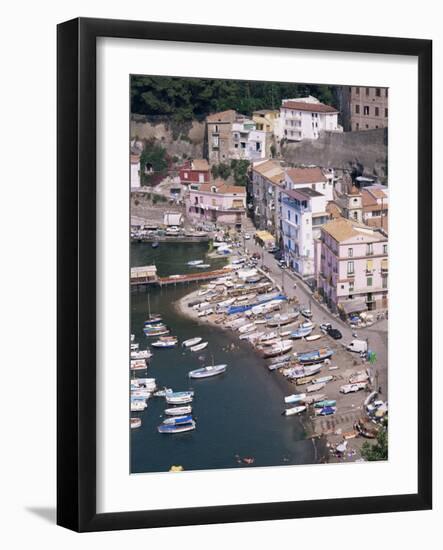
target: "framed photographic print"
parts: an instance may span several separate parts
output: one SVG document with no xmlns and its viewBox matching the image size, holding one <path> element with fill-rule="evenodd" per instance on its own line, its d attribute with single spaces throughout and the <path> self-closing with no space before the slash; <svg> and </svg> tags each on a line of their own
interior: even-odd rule
<svg viewBox="0 0 443 550">
<path fill-rule="evenodd" d="M 291 31 L 76 18 L 58 26 L 58 524 L 79 531 L 90 531 L 429 509 L 432 505 L 431 278 L 431 42 L 426 40 L 297 32 Z"/>
</svg>

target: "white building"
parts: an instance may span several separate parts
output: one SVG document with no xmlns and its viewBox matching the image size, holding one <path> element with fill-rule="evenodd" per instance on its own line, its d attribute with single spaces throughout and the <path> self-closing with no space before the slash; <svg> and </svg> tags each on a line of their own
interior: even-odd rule
<svg viewBox="0 0 443 550">
<path fill-rule="evenodd" d="M 139 189 L 141 185 L 140 182 L 140 155 L 136 154 L 131 154 L 131 158 L 130 160 L 131 164 L 130 181 L 131 189 Z"/>
<path fill-rule="evenodd" d="M 324 195 L 328 201 L 332 201 L 334 198 L 333 194 L 334 180 L 334 171 L 331 169 L 323 172 L 319 167 L 298 167 L 296 168 L 289 168 L 285 170 L 285 180 L 284 187 L 287 189 L 294 190 L 306 187 L 308 187 Z"/>
<path fill-rule="evenodd" d="M 320 229 L 329 219 L 329 214 L 325 211 L 328 200 L 324 194 L 309 187 L 300 187 L 302 188 L 281 190 L 282 219 L 281 217 L 284 251 L 284 257 L 287 265 L 303 277 L 313 276 L 315 272 L 315 263 L 314 242 L 320 235 Z"/>
<path fill-rule="evenodd" d="M 281 138 L 290 141 L 300 141 L 304 139 L 318 139 L 321 131 L 343 131 L 342 127 L 338 125 L 338 116 L 339 112 L 333 107 L 322 103 L 314 97 L 310 96 L 306 98 L 283 99 L 280 110 Z"/>
<path fill-rule="evenodd" d="M 241 114 L 232 125 L 232 145 L 230 157 L 236 159 L 240 159 L 257 160 L 266 158 L 266 131 L 256 129 L 256 125 L 253 120 L 246 118 L 241 119 Z"/>
</svg>

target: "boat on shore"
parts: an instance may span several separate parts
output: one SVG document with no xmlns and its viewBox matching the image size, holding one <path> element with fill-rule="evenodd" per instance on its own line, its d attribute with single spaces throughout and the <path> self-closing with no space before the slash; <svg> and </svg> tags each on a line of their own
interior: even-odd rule
<svg viewBox="0 0 443 550">
<path fill-rule="evenodd" d="M 268 349 L 262 351 L 264 358 L 270 358 L 285 354 L 292 349 L 293 344 L 292 340 L 283 340 L 276 343 Z"/>
<path fill-rule="evenodd" d="M 324 400 L 314 403 L 314 408 L 334 407 L 336 406 L 336 400 Z"/>
<path fill-rule="evenodd" d="M 180 416 L 187 415 L 192 413 L 192 408 L 189 404 L 185 406 L 180 407 L 173 407 L 165 409 L 164 414 L 168 415 L 169 416 Z"/>
<path fill-rule="evenodd" d="M 306 392 L 309 393 L 313 392 L 318 391 L 323 388 L 326 384 L 324 382 L 322 383 L 315 383 L 311 384 L 306 387 Z"/>
<path fill-rule="evenodd" d="M 306 397 L 306 393 L 303 393 L 299 394 L 293 394 L 285 397 L 284 399 L 285 403 L 289 404 L 294 403 L 298 403 L 296 402 L 303 401 Z"/>
<path fill-rule="evenodd" d="M 320 334 L 316 334 L 314 335 L 309 335 L 305 336 L 305 340 L 308 341 L 315 341 L 323 337 L 324 336 Z"/>
<path fill-rule="evenodd" d="M 163 424 L 159 426 L 158 427 L 158 432 L 160 433 L 164 433 L 168 434 L 173 433 L 181 433 L 191 431 L 195 429 L 196 425 L 195 421 L 191 421 L 191 422 L 186 424 L 180 425 L 167 425 Z"/>
<path fill-rule="evenodd" d="M 300 314 L 297 312 L 291 312 L 293 313 L 283 314 L 278 314 L 274 315 L 271 319 L 268 320 L 267 325 L 270 327 L 275 327 L 282 326 L 293 323 L 297 318 Z"/>
<path fill-rule="evenodd" d="M 182 342 L 182 346 L 186 347 L 187 348 L 194 346 L 198 344 L 202 341 L 202 338 L 200 337 L 195 337 L 186 340 Z"/>
<path fill-rule="evenodd" d="M 308 352 L 300 353 L 297 356 L 298 361 L 305 364 L 322 362 L 326 359 L 331 357 L 334 353 L 331 349 L 327 348 L 321 348 L 321 349 Z"/>
<path fill-rule="evenodd" d="M 327 416 L 334 415 L 336 411 L 336 407 L 332 407 L 328 406 L 316 410 L 315 413 L 318 416 Z"/>
<path fill-rule="evenodd" d="M 329 376 L 325 376 L 317 378 L 316 378 L 312 381 L 317 384 L 320 383 L 325 383 L 325 384 L 333 380 L 335 378 L 331 375 L 327 375 Z"/>
<path fill-rule="evenodd" d="M 305 411 L 306 410 L 306 406 L 302 405 L 298 406 L 296 406 L 285 410 L 283 413 L 284 415 L 289 416 L 295 415 Z"/>
<path fill-rule="evenodd" d="M 313 326 L 311 327 L 302 328 L 300 327 L 291 333 L 291 338 L 296 339 L 305 338 L 310 335 L 313 329 Z"/>
<path fill-rule="evenodd" d="M 225 372 L 227 368 L 227 364 L 221 364 L 219 365 L 214 365 L 208 366 L 191 371 L 188 374 L 189 378 L 198 379 L 206 378 L 215 376 L 221 374 Z"/>
</svg>

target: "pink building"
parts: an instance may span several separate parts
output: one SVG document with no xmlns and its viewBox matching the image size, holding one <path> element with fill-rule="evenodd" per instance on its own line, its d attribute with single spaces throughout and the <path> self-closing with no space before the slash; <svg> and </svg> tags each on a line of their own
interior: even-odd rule
<svg viewBox="0 0 443 550">
<path fill-rule="evenodd" d="M 315 263 L 317 284 L 319 290 L 332 310 L 347 314 L 388 307 L 388 239 L 379 231 L 357 222 L 340 217 L 329 222 L 322 227 L 320 240 L 317 241 L 315 249 L 316 255 Z"/>
<path fill-rule="evenodd" d="M 190 185 L 185 202 L 188 217 L 194 221 L 204 221 L 213 223 L 217 225 L 226 225 L 240 229 L 242 225 L 245 214 L 246 202 L 246 187 L 230 185 L 222 180 L 215 180 L 214 182 L 197 185 Z"/>
</svg>

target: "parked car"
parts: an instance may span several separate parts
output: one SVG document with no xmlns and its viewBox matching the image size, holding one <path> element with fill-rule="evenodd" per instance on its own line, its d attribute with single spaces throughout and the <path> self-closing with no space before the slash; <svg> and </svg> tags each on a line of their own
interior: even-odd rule
<svg viewBox="0 0 443 550">
<path fill-rule="evenodd" d="M 274 254 L 278 252 L 280 250 L 279 247 L 275 246 L 273 247 L 271 247 L 267 249 L 269 253 Z"/>
<path fill-rule="evenodd" d="M 279 262 L 279 267 L 283 269 L 286 269 L 287 268 L 287 264 L 286 264 L 285 260 L 281 259 Z"/>
<path fill-rule="evenodd" d="M 329 330 L 333 329 L 332 328 L 332 325 L 329 323 L 324 323 L 320 325 L 320 329 L 323 333 L 327 334 Z"/>
<path fill-rule="evenodd" d="M 250 234 L 246 233 L 245 235 L 244 233 L 244 239 L 246 240 L 250 240 L 251 237 Z"/>
<path fill-rule="evenodd" d="M 342 338 L 342 334 L 338 329 L 332 328 L 329 330 L 328 330 L 327 334 L 334 339 L 337 340 Z"/>
</svg>

